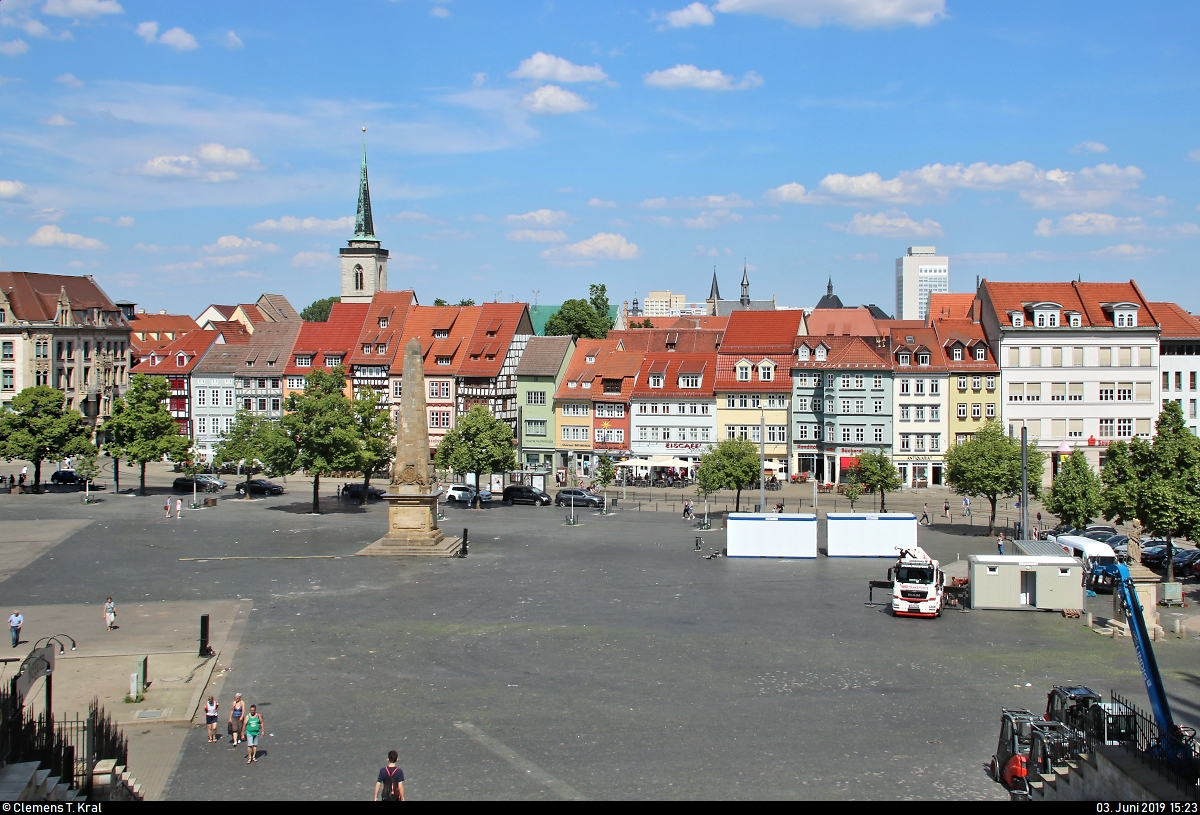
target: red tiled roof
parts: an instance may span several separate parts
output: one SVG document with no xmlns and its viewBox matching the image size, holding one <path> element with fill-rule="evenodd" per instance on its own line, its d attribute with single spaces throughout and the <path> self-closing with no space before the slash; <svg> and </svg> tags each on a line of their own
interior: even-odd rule
<svg viewBox="0 0 1200 815">
<path fill-rule="evenodd" d="M 131 373 L 170 376 L 190 373 L 208 350 L 221 336 L 220 332 L 213 330 L 199 330 L 190 333 L 161 349 L 154 350 L 131 369 Z M 187 358 L 183 366 L 178 365 L 178 358 L 181 353 Z M 157 362 L 156 366 L 151 364 L 152 360 Z"/>
<path fill-rule="evenodd" d="M 808 334 L 812 336 L 880 336 L 884 334 L 884 330 L 868 309 L 861 307 L 834 309 L 814 309 L 807 318 Z"/>
<path fill-rule="evenodd" d="M 678 353 L 703 353 L 718 350 L 721 346 L 724 329 L 713 329 L 673 326 L 669 328 L 641 329 L 632 329 L 608 332 L 607 339 L 618 339 L 624 350 L 654 352 L 673 350 Z"/>
<path fill-rule="evenodd" d="M 771 311 L 756 311 L 744 310 L 731 313 L 722 343 L 721 353 L 740 353 L 745 350 L 756 350 L 771 353 L 790 353 L 796 346 L 796 340 L 804 324 L 804 313 L 799 310 Z"/>
<path fill-rule="evenodd" d="M 116 306 L 90 276 L 78 276 L 47 274 L 28 272 L 0 272 L 0 290 L 8 297 L 13 317 L 19 320 L 37 322 L 53 321 L 57 316 L 59 298 L 64 287 L 77 318 L 89 319 L 88 315 L 79 313 L 93 309 L 99 309 L 104 312 L 116 312 L 117 324 L 125 324 L 125 319 Z"/>
<path fill-rule="evenodd" d="M 346 361 L 347 365 L 386 365 L 395 370 L 402 368 L 402 337 L 409 310 L 415 300 L 414 291 L 380 291 L 374 295 L 352 353 Z M 380 344 L 387 347 L 382 357 L 376 353 Z M 372 354 L 364 354 L 362 347 L 371 344 Z M 381 328 L 379 321 L 387 318 L 387 328 Z"/>
<path fill-rule="evenodd" d="M 467 342 L 467 356 L 459 366 L 458 375 L 473 377 L 495 377 L 500 375 L 506 356 L 515 336 L 518 332 L 529 335 L 533 334 L 527 305 L 523 303 L 488 302 L 483 304 L 479 320 L 474 333 Z"/>
<path fill-rule="evenodd" d="M 252 304 L 239 304 L 239 306 L 251 322 L 256 324 L 267 321 L 256 305 Z"/>
<path fill-rule="evenodd" d="M 704 354 L 659 353 L 645 354 L 632 393 L 636 397 L 676 398 L 685 397 L 712 397 L 715 388 L 717 357 L 716 353 Z M 697 389 L 680 389 L 678 382 L 681 373 L 701 373 L 701 387 Z M 663 388 L 649 388 L 649 377 L 651 373 L 663 374 Z"/>
<path fill-rule="evenodd" d="M 599 376 L 608 356 L 616 352 L 617 340 L 599 340 L 580 338 L 577 342 L 576 350 L 556 394 L 556 398 L 564 399 L 587 400 L 593 399 L 597 388 L 585 389 L 581 386 L 583 382 L 593 383 Z M 576 387 L 570 387 L 569 383 L 575 383 Z"/>
<path fill-rule="evenodd" d="M 338 302 L 333 304 L 328 321 L 324 322 L 303 322 L 284 372 L 291 375 L 307 375 L 313 368 L 295 366 L 295 356 L 300 353 L 313 355 L 313 367 L 324 367 L 324 354 L 343 355 L 343 364 L 347 363 L 364 323 L 370 304 L 366 303 L 344 303 Z"/>
<path fill-rule="evenodd" d="M 987 341 L 981 324 L 968 319 L 939 319 L 934 320 L 933 327 L 945 353 L 948 367 L 953 371 L 965 370 L 998 371 L 999 366 Z M 961 344 L 964 348 L 962 360 L 952 360 L 952 350 L 956 344 Z M 974 359 L 975 349 L 981 345 L 985 348 L 986 358 L 981 361 Z"/>
<path fill-rule="evenodd" d="M 892 365 L 887 342 L 878 337 L 838 336 L 810 336 L 802 340 L 802 345 L 806 345 L 815 352 L 816 348 L 823 345 L 826 349 L 826 360 L 817 360 L 815 353 L 811 353 L 808 360 L 801 360 L 794 357 L 791 363 L 792 368 L 803 370 L 812 369 L 852 369 L 856 368 L 882 370 L 890 369 Z"/>
<path fill-rule="evenodd" d="M 1175 303 L 1163 302 L 1156 302 L 1150 304 L 1156 319 L 1161 328 L 1161 337 L 1173 339 L 1195 339 L 1200 338 L 1200 320 Z"/>
<path fill-rule="evenodd" d="M 250 335 L 243 324 L 240 321 L 210 321 L 209 325 L 211 329 L 220 331 L 224 333 L 227 342 L 233 342 L 229 337 L 238 336 L 243 336 L 246 338 L 243 342 L 248 341 Z"/>
<path fill-rule="evenodd" d="M 928 312 L 931 320 L 946 319 L 970 319 L 972 307 L 976 297 L 975 293 L 930 293 Z"/>
<path fill-rule="evenodd" d="M 992 282 L 984 280 L 980 289 L 985 298 L 985 308 L 992 309 L 1001 326 L 1011 326 L 1011 312 L 1023 312 L 1025 303 L 1053 302 L 1061 306 L 1064 311 L 1080 312 L 1082 327 L 1114 327 L 1112 312 L 1103 310 L 1102 304 L 1127 302 L 1140 305 L 1139 325 L 1153 324 L 1154 314 L 1133 279 L 1126 283 L 1038 282 L 1026 283 Z"/>
<path fill-rule="evenodd" d="M 397 354 L 403 354 L 403 347 L 415 337 L 421 345 L 426 376 L 455 376 L 467 354 L 466 347 L 467 341 L 474 331 L 483 310 L 481 306 L 466 307 L 452 306 L 413 306 L 409 308 Z M 402 374 L 402 358 L 397 356 L 393 373 Z M 449 365 L 437 365 L 438 356 L 451 358 Z M 434 338 L 434 331 L 446 331 L 449 335 L 445 338 Z"/>
<path fill-rule="evenodd" d="M 715 391 L 742 391 L 775 392 L 790 391 L 792 387 L 790 371 L 795 358 L 794 352 L 783 354 L 767 354 L 750 351 L 740 354 L 725 354 L 724 350 L 717 355 L 717 367 L 714 387 Z M 769 381 L 760 381 L 757 377 L 757 366 L 764 359 L 771 359 L 776 365 L 773 379 Z M 736 377 L 736 365 L 743 359 L 748 360 L 755 368 L 749 381 L 738 381 Z M 764 313 L 768 314 L 774 312 L 734 312 L 734 316 L 741 313 Z"/>
</svg>

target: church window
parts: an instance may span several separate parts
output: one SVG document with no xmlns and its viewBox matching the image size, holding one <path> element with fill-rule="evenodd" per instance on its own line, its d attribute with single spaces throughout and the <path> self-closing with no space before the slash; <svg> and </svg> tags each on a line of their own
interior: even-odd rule
<svg viewBox="0 0 1200 815">
<path fill-rule="evenodd" d="M 354 289 L 360 291 L 364 289 L 364 273 L 361 265 L 356 265 L 354 268 Z"/>
</svg>

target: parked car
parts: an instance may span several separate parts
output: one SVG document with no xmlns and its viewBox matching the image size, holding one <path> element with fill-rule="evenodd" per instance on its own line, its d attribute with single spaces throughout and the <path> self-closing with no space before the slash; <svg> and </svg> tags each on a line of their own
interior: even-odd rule
<svg viewBox="0 0 1200 815">
<path fill-rule="evenodd" d="M 1097 533 L 1104 532 L 1111 536 L 1112 535 L 1119 534 L 1114 526 L 1107 524 L 1101 524 L 1100 523 L 1087 525 L 1083 534 L 1090 537 L 1092 533 Z"/>
<path fill-rule="evenodd" d="M 84 484 L 85 479 L 80 476 L 73 470 L 58 470 L 51 475 L 50 480 L 50 484 L 60 484 L 67 485 Z"/>
<path fill-rule="evenodd" d="M 605 505 L 604 497 L 588 490 L 575 488 L 566 488 L 558 491 L 555 497 L 556 506 L 564 507 L 573 505 L 577 507 L 600 508 Z"/>
<path fill-rule="evenodd" d="M 1167 549 L 1165 543 L 1161 545 L 1152 545 L 1143 547 L 1141 561 L 1143 565 L 1152 568 L 1161 568 L 1165 563 Z"/>
<path fill-rule="evenodd" d="M 1091 531 L 1085 533 L 1083 536 L 1099 542 L 1108 543 L 1111 538 L 1118 537 L 1116 534 L 1105 529 L 1101 529 L 1097 530 Z"/>
<path fill-rule="evenodd" d="M 184 493 L 189 493 L 193 492 L 193 483 L 196 492 L 207 492 L 211 493 L 220 491 L 221 487 L 211 481 L 197 477 L 194 482 L 190 476 L 182 476 L 174 480 L 172 487 L 174 491 Z"/>
<path fill-rule="evenodd" d="M 253 479 L 249 481 L 249 491 L 251 495 L 259 495 L 276 496 L 281 495 L 285 492 L 284 488 L 265 479 Z M 240 495 L 245 496 L 247 488 L 247 482 L 240 482 L 236 488 L 236 492 Z"/>
<path fill-rule="evenodd" d="M 475 488 L 469 485 L 463 484 L 452 484 L 445 487 L 445 500 L 448 502 L 459 502 L 468 505 L 474 502 L 477 492 Z M 481 502 L 488 502 L 492 500 L 492 494 L 489 489 L 485 488 L 478 494 Z"/>
<path fill-rule="evenodd" d="M 1128 536 L 1124 535 L 1114 535 L 1101 542 L 1107 543 L 1114 551 L 1117 555 L 1119 563 L 1128 563 Z"/>
<path fill-rule="evenodd" d="M 196 476 L 197 481 L 204 481 L 212 484 L 216 486 L 218 490 L 224 490 L 227 486 L 227 482 L 215 475 L 207 473 L 198 473 Z"/>
<path fill-rule="evenodd" d="M 530 504 L 537 506 L 546 506 L 552 503 L 552 498 L 548 493 L 525 485 L 510 485 L 504 489 L 502 499 L 504 505 L 512 505 L 517 503 Z"/>
<path fill-rule="evenodd" d="M 343 486 L 341 493 L 341 498 L 351 498 L 357 500 L 361 500 L 364 485 L 360 482 L 352 482 Z M 387 494 L 385 490 L 375 487 L 369 487 L 369 498 L 381 498 Z"/>
<path fill-rule="evenodd" d="M 1176 578 L 1183 577 L 1194 573 L 1197 562 L 1200 558 L 1200 550 L 1196 549 L 1184 549 L 1177 552 L 1172 559 Z"/>
<path fill-rule="evenodd" d="M 1048 541 L 1055 542 L 1059 536 L 1072 536 L 1082 534 L 1082 530 L 1078 530 L 1064 525 L 1061 525 L 1045 533 L 1044 539 Z"/>
</svg>

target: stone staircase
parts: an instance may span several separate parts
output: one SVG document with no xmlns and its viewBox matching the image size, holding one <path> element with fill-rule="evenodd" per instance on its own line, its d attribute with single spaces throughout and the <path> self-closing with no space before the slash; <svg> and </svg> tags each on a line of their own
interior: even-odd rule
<svg viewBox="0 0 1200 815">
<path fill-rule="evenodd" d="M 1121 748 L 1098 746 L 1095 754 L 1082 754 L 1053 768 L 1053 773 L 1044 773 L 1030 777 L 1027 801 L 1090 801 L 1105 800 L 1136 801 L 1180 801 L 1193 800 L 1187 793 L 1177 788 Z"/>
<path fill-rule="evenodd" d="M 83 790 L 71 788 L 57 776 L 53 776 L 49 769 L 41 769 L 38 762 L 23 762 L 9 765 L 0 769 L 0 801 L 11 802 L 80 802 L 88 800 Z M 93 775 L 92 801 L 124 801 L 143 800 L 143 793 L 139 785 L 125 767 L 117 765 L 114 759 L 97 762 Z"/>
</svg>

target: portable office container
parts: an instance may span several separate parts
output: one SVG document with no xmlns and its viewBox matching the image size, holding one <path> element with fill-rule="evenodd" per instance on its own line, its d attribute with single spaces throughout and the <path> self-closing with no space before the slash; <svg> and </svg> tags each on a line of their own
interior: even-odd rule
<svg viewBox="0 0 1200 815">
<path fill-rule="evenodd" d="M 817 557 L 817 519 L 815 514 L 785 513 L 731 513 L 727 520 L 727 557 L 812 558 Z"/>
<path fill-rule="evenodd" d="M 827 556 L 832 557 L 898 557 L 900 549 L 910 549 L 917 546 L 917 517 L 910 513 L 827 513 Z"/>
<path fill-rule="evenodd" d="M 1073 556 L 1017 555 L 969 555 L 970 604 L 973 609 L 1046 610 L 1085 609 L 1084 563 Z"/>
</svg>

